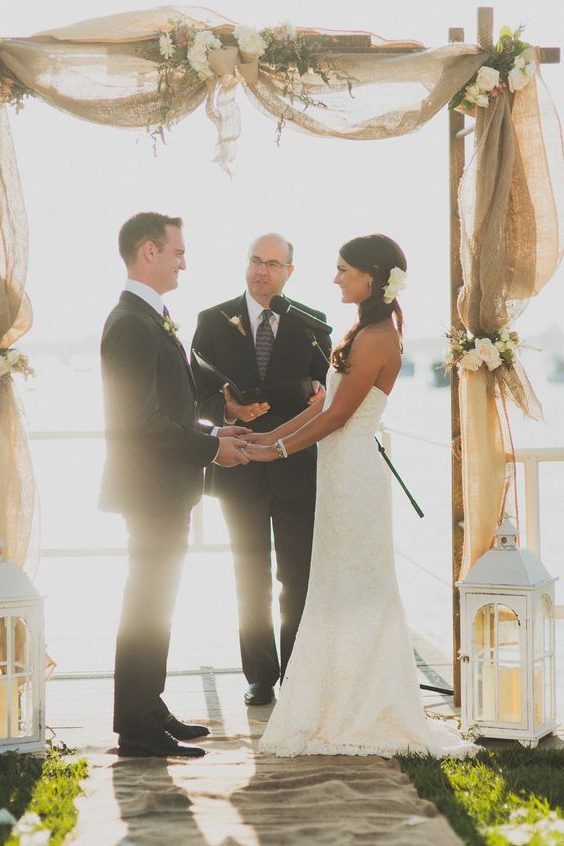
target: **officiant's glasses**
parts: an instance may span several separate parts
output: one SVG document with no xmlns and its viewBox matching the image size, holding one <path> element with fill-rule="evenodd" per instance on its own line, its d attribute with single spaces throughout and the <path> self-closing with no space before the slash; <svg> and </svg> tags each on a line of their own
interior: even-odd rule
<svg viewBox="0 0 564 846">
<path fill-rule="evenodd" d="M 291 266 L 291 263 L 282 263 L 277 260 L 272 259 L 264 261 L 258 257 L 253 255 L 249 257 L 249 264 L 256 267 L 266 266 L 269 269 L 280 269 Z"/>
</svg>

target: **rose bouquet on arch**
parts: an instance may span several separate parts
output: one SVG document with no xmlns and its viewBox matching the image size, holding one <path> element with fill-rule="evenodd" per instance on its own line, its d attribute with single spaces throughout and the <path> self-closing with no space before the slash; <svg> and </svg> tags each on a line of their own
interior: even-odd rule
<svg viewBox="0 0 564 846">
<path fill-rule="evenodd" d="M 452 99 L 449 104 L 449 109 L 456 109 L 474 117 L 477 108 L 488 108 L 492 99 L 507 91 L 513 93 L 523 89 L 535 76 L 537 65 L 536 49 L 528 43 L 521 40 L 522 26 L 514 31 L 505 25 L 501 30 L 498 41 L 489 57 L 467 84 Z"/>
<path fill-rule="evenodd" d="M 465 328 L 451 328 L 446 334 L 449 344 L 445 358 L 444 367 L 448 372 L 454 367 L 475 372 L 483 367 L 492 372 L 502 365 L 510 369 L 514 363 L 515 350 L 523 346 L 516 331 L 502 329 L 488 336 L 480 337 L 471 337 Z"/>
</svg>

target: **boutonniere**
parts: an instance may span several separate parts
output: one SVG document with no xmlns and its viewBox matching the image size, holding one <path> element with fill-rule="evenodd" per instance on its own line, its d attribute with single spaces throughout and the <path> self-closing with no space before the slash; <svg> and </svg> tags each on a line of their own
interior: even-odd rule
<svg viewBox="0 0 564 846">
<path fill-rule="evenodd" d="M 245 337 L 247 333 L 242 323 L 242 319 L 240 315 L 236 315 L 229 317 L 225 312 L 221 311 L 221 314 L 226 318 L 229 323 L 233 326 Z"/>
<path fill-rule="evenodd" d="M 177 324 L 168 315 L 162 317 L 162 324 L 165 331 L 172 339 L 179 347 L 181 343 L 178 335 L 179 325 Z"/>
</svg>

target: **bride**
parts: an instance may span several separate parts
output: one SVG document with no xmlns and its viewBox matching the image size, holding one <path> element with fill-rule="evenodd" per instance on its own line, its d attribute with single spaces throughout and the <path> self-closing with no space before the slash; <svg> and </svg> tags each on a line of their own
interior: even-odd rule
<svg viewBox="0 0 564 846">
<path fill-rule="evenodd" d="M 246 452 L 253 461 L 282 460 L 314 443 L 319 442 L 316 509 L 310 581 L 303 616 L 278 699 L 260 743 L 261 751 L 287 756 L 326 754 L 391 756 L 400 751 L 462 756 L 476 750 L 446 723 L 424 717 L 412 647 L 394 571 L 390 479 L 388 469 L 376 451 L 373 435 L 401 366 L 403 314 L 395 295 L 404 284 L 406 261 L 400 246 L 381 234 L 354 238 L 340 249 L 335 280 L 342 292 L 342 302 L 358 305 L 358 320 L 333 352 L 324 405 L 316 404 L 271 432 L 252 434 Z"/>
</svg>

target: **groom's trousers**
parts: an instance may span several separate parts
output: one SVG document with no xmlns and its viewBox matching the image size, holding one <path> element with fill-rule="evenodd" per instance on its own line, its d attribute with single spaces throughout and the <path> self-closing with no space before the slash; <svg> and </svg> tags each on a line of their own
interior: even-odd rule
<svg viewBox="0 0 564 846">
<path fill-rule="evenodd" d="M 306 598 L 310 566 L 315 498 L 313 491 L 309 495 L 284 498 L 277 496 L 265 486 L 253 496 L 245 495 L 238 498 L 226 497 L 222 499 L 222 508 L 229 532 L 233 555 L 238 602 L 240 647 L 243 671 L 249 683 L 259 682 L 272 687 L 279 677 L 283 678 L 293 646 Z M 280 605 L 280 663 L 277 654 L 272 617 L 271 533 L 273 534 L 277 565 L 277 579 L 281 582 Z"/>
<path fill-rule="evenodd" d="M 186 552 L 190 515 L 188 510 L 151 514 L 126 514 L 125 519 L 129 537 L 129 572 L 124 590 L 122 611 L 116 646 L 114 686 L 114 729 L 118 734 L 133 736 L 145 734 L 169 712 L 160 698 L 165 686 L 172 616 L 184 558 Z"/>
</svg>

